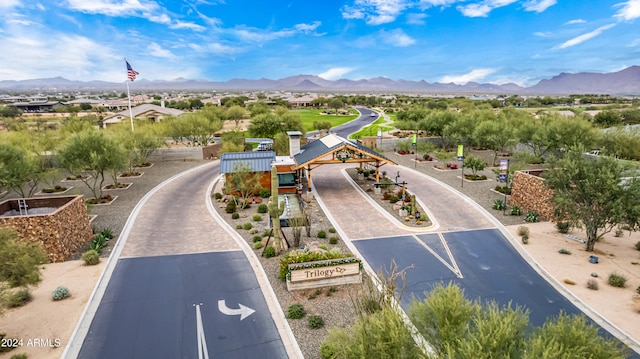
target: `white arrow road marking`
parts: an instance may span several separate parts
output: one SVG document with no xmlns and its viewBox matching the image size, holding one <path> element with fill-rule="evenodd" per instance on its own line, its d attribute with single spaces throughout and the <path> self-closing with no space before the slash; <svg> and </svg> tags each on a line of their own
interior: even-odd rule
<svg viewBox="0 0 640 359">
<path fill-rule="evenodd" d="M 220 312 L 226 315 L 240 315 L 240 320 L 242 320 L 249 316 L 255 312 L 255 310 L 239 303 L 239 309 L 231 309 L 226 306 L 225 300 L 218 300 L 218 308 Z"/>
<path fill-rule="evenodd" d="M 198 359 L 209 359 L 209 356 L 206 341 L 202 320 L 201 316 L 200 305 L 195 305 L 196 309 L 196 317 L 197 331 L 198 353 Z"/>
</svg>

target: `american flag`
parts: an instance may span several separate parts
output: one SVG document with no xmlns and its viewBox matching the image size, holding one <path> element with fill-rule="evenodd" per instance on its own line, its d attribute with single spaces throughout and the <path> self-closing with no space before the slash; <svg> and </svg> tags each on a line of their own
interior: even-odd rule
<svg viewBox="0 0 640 359">
<path fill-rule="evenodd" d="M 127 68 L 127 73 L 129 80 L 134 81 L 136 77 L 139 73 L 133 69 L 126 59 L 125 60 Z"/>
</svg>

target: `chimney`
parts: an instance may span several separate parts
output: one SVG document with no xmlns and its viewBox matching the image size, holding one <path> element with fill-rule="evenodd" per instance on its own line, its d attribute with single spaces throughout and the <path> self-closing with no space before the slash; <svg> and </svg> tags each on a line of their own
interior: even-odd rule
<svg viewBox="0 0 640 359">
<path fill-rule="evenodd" d="M 299 153 L 300 153 L 300 137 L 302 136 L 302 132 L 298 131 L 287 131 L 287 135 L 289 136 L 289 152 L 290 156 L 294 156 Z"/>
</svg>

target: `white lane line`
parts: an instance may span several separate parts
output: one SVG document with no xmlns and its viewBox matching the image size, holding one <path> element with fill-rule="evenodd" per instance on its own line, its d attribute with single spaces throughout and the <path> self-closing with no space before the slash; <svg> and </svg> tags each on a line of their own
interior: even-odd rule
<svg viewBox="0 0 640 359">
<path fill-rule="evenodd" d="M 198 354 L 198 359 L 209 359 L 209 357 L 207 345 L 203 326 L 201 314 L 200 305 L 194 305 L 196 308 L 196 320 L 197 332 Z"/>
<path fill-rule="evenodd" d="M 444 265 L 450 270 L 459 278 L 463 278 L 463 276 L 459 269 L 451 252 L 448 247 L 444 238 L 439 232 L 438 234 L 444 246 L 450 260 L 452 264 L 448 262 L 438 254 L 430 247 L 416 235 L 411 235 L 415 240 L 426 249 Z"/>
</svg>

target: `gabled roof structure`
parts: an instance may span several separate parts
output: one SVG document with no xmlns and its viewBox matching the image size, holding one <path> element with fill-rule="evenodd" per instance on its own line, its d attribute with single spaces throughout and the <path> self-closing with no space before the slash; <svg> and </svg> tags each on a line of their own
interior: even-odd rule
<svg viewBox="0 0 640 359">
<path fill-rule="evenodd" d="M 232 173 L 234 169 L 234 164 L 239 163 L 245 165 L 253 172 L 267 172 L 271 171 L 272 162 L 276 160 L 276 155 L 274 151 L 255 151 L 251 152 L 233 152 L 223 153 L 220 158 L 220 174 Z"/>
<path fill-rule="evenodd" d="M 397 164 L 391 160 L 371 149 L 358 143 L 333 134 L 329 134 L 317 140 L 312 141 L 301 147 L 300 152 L 294 156 L 296 163 L 296 169 L 307 167 L 311 165 L 319 165 L 333 163 L 376 163 L 378 167 L 386 163 L 393 164 Z M 326 157 L 331 156 L 331 158 Z"/>
</svg>

